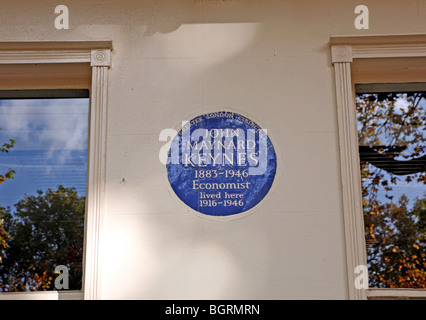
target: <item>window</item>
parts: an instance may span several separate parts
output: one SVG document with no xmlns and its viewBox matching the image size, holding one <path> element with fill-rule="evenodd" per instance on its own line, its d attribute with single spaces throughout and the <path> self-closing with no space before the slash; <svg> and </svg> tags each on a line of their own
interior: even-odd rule
<svg viewBox="0 0 426 320">
<path fill-rule="evenodd" d="M 68 294 L 56 291 L 46 294 L 42 292 L 30 293 L 0 293 L 0 299 L 82 299 L 99 299 L 100 286 L 99 275 L 101 249 L 102 221 L 104 208 L 105 170 L 106 128 L 108 74 L 111 58 L 111 41 L 42 41 L 30 42 L 0 42 L 0 90 L 6 90 L 10 92 L 14 90 L 70 90 L 89 89 L 88 133 L 87 140 L 88 144 L 87 157 L 87 176 L 84 223 L 84 251 L 82 263 L 82 290 Z M 9 143 L 5 148 L 11 152 L 13 143 Z M 4 174 L 13 175 L 13 167 Z"/>
<path fill-rule="evenodd" d="M 356 106 L 363 208 L 369 287 L 382 288 L 426 288 L 426 96 L 425 92 L 426 84 L 377 84 L 373 85 L 356 85 Z"/>
<path fill-rule="evenodd" d="M 360 173 L 361 164 L 360 155 L 364 161 L 366 156 L 392 156 L 395 161 L 410 160 L 401 158 L 412 156 L 417 152 L 420 158 L 421 147 L 416 150 L 414 145 L 405 147 L 397 145 L 393 148 L 386 149 L 381 146 L 375 146 L 372 154 L 367 154 L 368 149 L 359 150 L 358 137 L 358 128 L 356 106 L 356 85 L 365 85 L 378 88 L 381 84 L 398 83 L 396 93 L 394 88 L 380 92 L 368 92 L 374 96 L 363 98 L 380 102 L 386 93 L 394 94 L 397 100 L 399 94 L 407 94 L 406 86 L 411 83 L 426 83 L 424 68 L 426 60 L 426 35 L 387 35 L 385 36 L 364 36 L 332 37 L 330 42 L 331 48 L 331 58 L 334 69 L 336 89 L 336 98 L 338 121 L 341 177 L 342 187 L 342 205 L 344 221 L 347 262 L 348 294 L 349 299 L 418 299 L 426 297 L 426 290 L 419 288 L 390 288 L 358 287 L 356 283 L 358 267 L 367 265 L 367 247 L 374 244 L 377 239 L 365 240 L 366 233 L 363 216 L 364 208 L 369 209 L 363 198 L 363 185 L 367 180 L 362 181 Z M 360 89 L 358 101 L 361 107 L 363 97 Z M 396 164 L 391 159 L 388 163 L 392 163 L 390 170 L 395 170 Z M 401 99 L 397 104 L 403 107 L 404 103 Z M 375 277 L 373 269 L 370 278 Z M 381 188 L 386 191 L 385 186 L 380 184 Z M 423 90 L 414 89 L 419 93 Z"/>
<path fill-rule="evenodd" d="M 9 146 L 0 153 L 0 169 L 4 177 L 0 185 L 0 217 L 3 221 L 4 245 L 0 267 L 0 292 L 33 291 L 44 291 L 57 289 L 82 290 L 82 271 L 86 185 L 89 107 L 88 90 L 26 90 L 0 92 L 0 140 Z M 67 269 L 60 279 L 55 271 L 56 267 Z"/>
</svg>

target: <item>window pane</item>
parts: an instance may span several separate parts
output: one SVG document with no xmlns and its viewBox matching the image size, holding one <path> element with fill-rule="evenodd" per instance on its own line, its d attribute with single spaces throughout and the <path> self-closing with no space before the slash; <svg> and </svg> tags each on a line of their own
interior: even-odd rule
<svg viewBox="0 0 426 320">
<path fill-rule="evenodd" d="M 55 272 L 56 266 L 66 266 L 69 274 L 68 289 L 75 290 L 81 289 L 84 222 L 86 186 L 89 98 L 75 98 L 59 99 L 0 99 L 0 146 L 3 145 L 0 155 L 0 216 L 3 221 L 0 230 L 3 234 L 2 258 L 0 264 L 0 291 L 18 291 L 55 290 L 55 279 L 59 276 Z M 57 289 L 66 289 L 66 274 L 62 274 L 58 281 Z"/>
<path fill-rule="evenodd" d="M 369 271 L 369 287 L 410 288 L 426 288 L 425 232 L 426 218 L 425 168 L 426 162 L 426 94 L 421 92 L 393 93 L 358 94 L 356 100 L 358 133 L 365 231 L 365 236 L 367 247 L 367 259 Z"/>
</svg>

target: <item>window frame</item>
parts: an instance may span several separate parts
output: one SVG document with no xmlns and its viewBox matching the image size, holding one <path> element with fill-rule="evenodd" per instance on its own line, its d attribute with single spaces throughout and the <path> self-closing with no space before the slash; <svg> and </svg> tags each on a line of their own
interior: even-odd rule
<svg viewBox="0 0 426 320">
<path fill-rule="evenodd" d="M 360 168 L 356 119 L 355 96 L 355 84 L 365 81 L 367 83 L 375 82 L 373 78 L 365 75 L 354 77 L 354 62 L 365 60 L 382 59 L 381 63 L 385 70 L 391 70 L 394 59 L 403 58 L 415 62 L 415 59 L 426 57 L 426 35 L 420 34 L 413 34 L 409 35 L 377 35 L 355 36 L 334 36 L 330 37 L 331 61 L 334 70 L 336 94 L 337 117 L 339 138 L 342 197 L 346 251 L 346 258 L 349 299 L 361 300 L 370 299 L 413 299 L 426 298 L 426 289 L 381 289 L 377 288 L 357 289 L 355 285 L 356 277 L 355 268 L 359 265 L 367 265 L 362 202 Z M 395 71 L 391 82 L 395 82 L 399 78 L 399 83 L 410 82 L 421 82 L 417 79 L 410 79 L 410 75 L 404 74 L 400 71 Z M 420 64 L 412 70 L 421 68 Z M 386 78 L 386 73 L 380 77 Z M 414 73 L 414 77 L 419 75 Z"/>
<path fill-rule="evenodd" d="M 4 293 L 0 294 L 0 299 L 82 299 L 91 300 L 100 299 L 101 253 L 101 244 L 104 209 L 105 189 L 107 107 L 108 103 L 108 71 L 111 66 L 112 41 L 107 40 L 103 41 L 10 41 L 0 42 L 0 68 L 5 65 L 23 65 L 52 64 L 60 70 L 61 66 L 72 64 L 90 64 L 90 79 L 87 79 L 90 94 L 88 156 L 86 204 L 83 268 L 83 287 L 82 291 L 62 292 L 54 292 Z M 64 77 L 66 82 L 67 73 Z M 72 84 L 71 89 L 75 88 Z"/>
</svg>

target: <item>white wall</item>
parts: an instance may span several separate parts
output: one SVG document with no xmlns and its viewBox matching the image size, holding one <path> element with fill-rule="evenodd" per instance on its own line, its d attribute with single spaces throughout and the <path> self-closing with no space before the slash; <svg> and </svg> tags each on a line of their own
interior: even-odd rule
<svg viewBox="0 0 426 320">
<path fill-rule="evenodd" d="M 364 1 L 370 10 L 370 30 L 354 29 L 354 9 L 359 1 L 266 1 L 244 0 L 225 1 L 201 0 L 134 1 L 62 1 L 70 10 L 70 30 L 56 30 L 54 25 L 56 1 L 4 1 L 0 13 L 0 40 L 113 40 L 113 64 L 110 70 L 110 89 L 108 119 L 107 182 L 102 264 L 102 299 L 347 299 L 347 290 L 334 81 L 328 43 L 330 35 L 361 34 L 426 33 L 426 2 L 413 0 L 401 1 Z M 162 144 L 157 137 L 162 129 L 175 127 L 195 114 L 223 108 L 231 108 L 261 123 L 270 134 L 277 152 L 278 170 L 273 189 L 266 200 L 250 215 L 231 221 L 213 221 L 190 214 L 169 190 L 164 167 L 157 157 Z"/>
</svg>

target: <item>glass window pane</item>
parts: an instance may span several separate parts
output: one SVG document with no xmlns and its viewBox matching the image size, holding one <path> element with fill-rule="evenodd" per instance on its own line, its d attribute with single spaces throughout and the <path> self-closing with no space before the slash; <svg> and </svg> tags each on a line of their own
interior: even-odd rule
<svg viewBox="0 0 426 320">
<path fill-rule="evenodd" d="M 421 92 L 391 92 L 389 93 L 380 93 L 358 94 L 356 98 L 357 120 L 360 159 L 365 232 L 369 273 L 369 286 L 383 288 L 426 288 L 425 232 L 426 218 L 426 176 L 425 172 L 426 164 L 426 94 Z"/>
<path fill-rule="evenodd" d="M 55 290 L 55 279 L 60 275 L 54 272 L 57 266 L 66 266 L 68 274 L 68 287 L 63 273 L 58 279 L 56 289 L 81 290 L 84 223 L 87 161 L 89 98 L 56 98 L 54 99 L 0 99 L 0 144 L 3 148 L 0 153 L 0 191 L 0 218 L 3 222 L 0 226 L 0 233 L 3 229 L 3 246 L 1 251 L 0 274 L 0 291 L 20 291 Z"/>
</svg>

